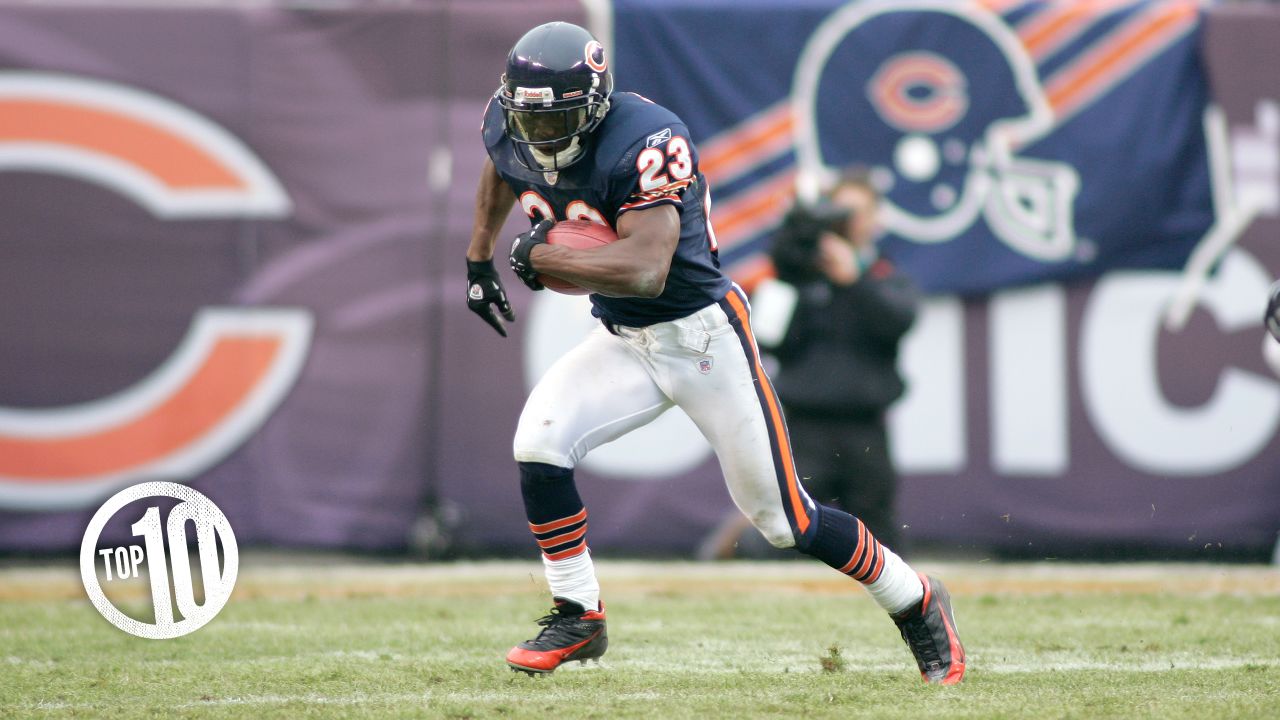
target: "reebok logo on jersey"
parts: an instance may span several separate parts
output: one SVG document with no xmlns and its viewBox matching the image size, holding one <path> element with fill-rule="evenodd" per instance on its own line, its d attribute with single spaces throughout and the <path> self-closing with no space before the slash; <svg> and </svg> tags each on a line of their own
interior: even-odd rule
<svg viewBox="0 0 1280 720">
<path fill-rule="evenodd" d="M 647 137 L 646 142 L 646 148 L 653 148 L 668 142 L 672 136 L 672 132 L 669 127 Z"/>
</svg>

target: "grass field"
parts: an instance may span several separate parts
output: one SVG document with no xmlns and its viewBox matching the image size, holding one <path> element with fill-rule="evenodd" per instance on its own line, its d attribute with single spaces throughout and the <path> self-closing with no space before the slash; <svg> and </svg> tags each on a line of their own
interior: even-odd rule
<svg viewBox="0 0 1280 720">
<path fill-rule="evenodd" d="M 1270 568 L 1208 565 L 921 564 L 946 579 L 955 597 L 957 620 L 969 652 L 970 670 L 963 686 L 946 688 L 923 685 L 894 627 L 863 592 L 831 571 L 809 563 L 715 564 L 599 563 L 609 616 L 611 648 L 600 666 L 571 666 L 543 679 L 514 674 L 501 661 L 509 645 L 530 635 L 548 603 L 538 564 L 343 566 L 258 565 L 244 560 L 235 596 L 215 620 L 190 636 L 166 641 L 139 640 L 112 627 L 87 603 L 74 568 L 0 569 L 0 717 L 134 717 L 752 718 L 756 717 L 987 718 L 1102 717 L 1163 718 L 1280 717 L 1280 574 Z"/>
</svg>

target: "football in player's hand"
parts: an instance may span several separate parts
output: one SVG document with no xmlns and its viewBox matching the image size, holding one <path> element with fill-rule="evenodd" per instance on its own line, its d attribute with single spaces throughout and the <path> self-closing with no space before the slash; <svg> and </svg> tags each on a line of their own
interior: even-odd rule
<svg viewBox="0 0 1280 720">
<path fill-rule="evenodd" d="M 551 245 L 583 250 L 600 247 L 618 240 L 616 233 L 608 226 L 584 220 L 558 221 L 547 233 L 547 242 Z M 542 273 L 538 275 L 538 280 L 547 288 L 563 294 L 572 295 L 586 295 L 591 291 L 562 279 Z"/>
</svg>

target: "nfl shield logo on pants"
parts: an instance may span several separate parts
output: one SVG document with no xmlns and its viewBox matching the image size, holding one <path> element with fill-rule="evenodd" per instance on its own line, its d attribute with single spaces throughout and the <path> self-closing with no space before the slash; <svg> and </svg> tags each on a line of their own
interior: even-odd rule
<svg viewBox="0 0 1280 720">
<path fill-rule="evenodd" d="M 697 365 L 698 369 L 701 374 L 708 375 L 712 371 L 713 359 L 708 357 L 698 359 Z"/>
</svg>

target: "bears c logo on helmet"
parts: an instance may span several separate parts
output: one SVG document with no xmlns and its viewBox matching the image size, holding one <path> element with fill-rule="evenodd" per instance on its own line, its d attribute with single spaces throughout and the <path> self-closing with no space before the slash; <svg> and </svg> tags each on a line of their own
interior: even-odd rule
<svg viewBox="0 0 1280 720">
<path fill-rule="evenodd" d="M 598 73 L 606 72 L 607 67 L 604 49 L 601 43 L 592 39 L 587 44 L 585 48 L 585 60 L 589 68 Z"/>
</svg>

